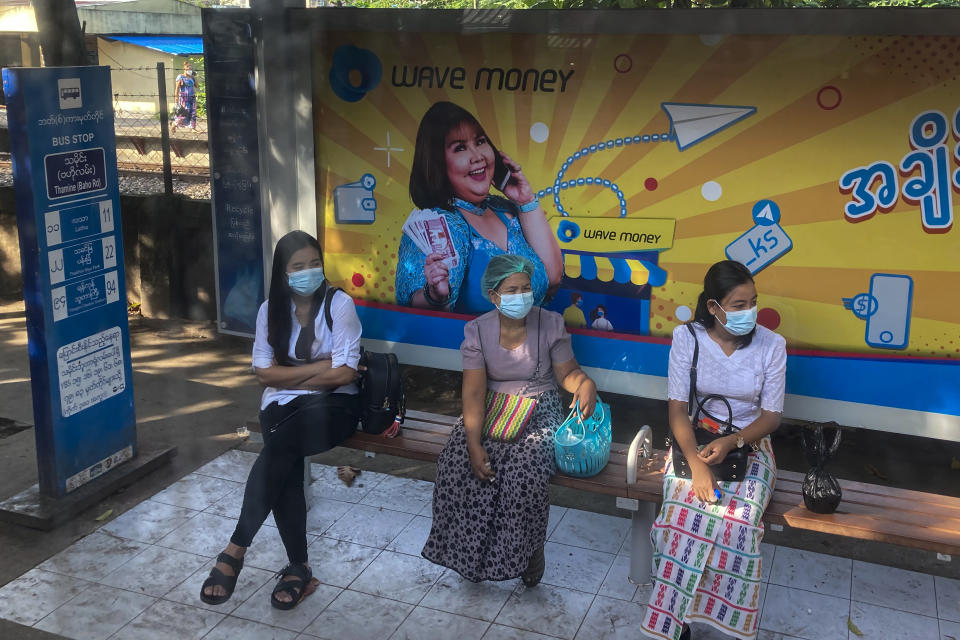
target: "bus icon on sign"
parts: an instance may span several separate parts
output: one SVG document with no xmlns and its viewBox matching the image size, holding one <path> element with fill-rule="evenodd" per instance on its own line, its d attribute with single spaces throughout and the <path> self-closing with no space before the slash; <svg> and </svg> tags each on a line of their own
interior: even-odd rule
<svg viewBox="0 0 960 640">
<path fill-rule="evenodd" d="M 82 107 L 82 101 L 81 84 L 79 78 L 67 78 L 58 80 L 58 90 L 60 109 L 70 109 Z"/>
</svg>

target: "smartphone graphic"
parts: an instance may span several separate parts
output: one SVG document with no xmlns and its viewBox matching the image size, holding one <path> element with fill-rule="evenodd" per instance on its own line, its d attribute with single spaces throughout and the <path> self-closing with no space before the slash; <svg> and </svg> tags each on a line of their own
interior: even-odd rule
<svg viewBox="0 0 960 640">
<path fill-rule="evenodd" d="M 495 150 L 495 164 L 493 178 L 493 186 L 502 192 L 508 184 L 512 174 L 511 172 L 505 164 L 499 152 Z"/>
<path fill-rule="evenodd" d="M 867 317 L 865 342 L 874 348 L 903 349 L 908 346 L 912 298 L 912 278 L 906 275 L 877 273 L 871 276 L 869 295 L 876 306 L 875 311 Z"/>
</svg>

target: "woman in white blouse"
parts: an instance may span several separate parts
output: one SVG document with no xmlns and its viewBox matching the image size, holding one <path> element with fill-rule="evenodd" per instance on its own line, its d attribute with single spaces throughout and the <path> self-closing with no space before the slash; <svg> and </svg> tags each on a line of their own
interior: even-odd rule
<svg viewBox="0 0 960 640">
<path fill-rule="evenodd" d="M 271 596 L 271 604 L 278 609 L 290 609 L 297 605 L 312 577 L 307 556 L 306 529 L 306 507 L 303 490 L 304 458 L 337 446 L 354 432 L 358 419 L 357 384 L 361 325 L 350 295 L 329 286 L 324 277 L 321 248 L 315 238 L 301 231 L 293 231 L 279 240 L 274 253 L 269 299 L 259 308 L 253 352 L 253 365 L 258 381 L 265 386 L 260 405 L 260 423 L 265 445 L 249 474 L 238 524 L 227 546 L 201 589 L 201 601 L 217 605 L 231 598 L 246 550 L 271 510 L 289 559 Z"/>
<path fill-rule="evenodd" d="M 707 273 L 692 324 L 676 327 L 669 356 L 668 413 L 675 446 L 680 448 L 689 465 L 689 479 L 676 476 L 671 448 L 664 472 L 664 504 L 651 532 L 654 549 L 654 586 L 641 629 L 649 637 L 686 640 L 692 637 L 688 621 L 702 622 L 741 640 L 754 640 L 758 630 L 761 577 L 760 543 L 763 533 L 762 515 L 771 497 L 777 472 L 769 435 L 779 427 L 783 406 L 786 360 L 785 339 L 757 323 L 757 292 L 752 276 L 745 266 L 732 260 L 714 264 Z M 690 407 L 691 364 L 698 344 L 695 403 L 724 422 L 729 415 L 722 400 L 705 398 L 715 394 L 727 398 L 732 412 L 732 433 L 698 448 L 694 430 L 710 425 L 693 424 L 691 417 L 698 407 Z M 751 448 L 742 481 L 721 481 L 713 471 L 735 448 Z"/>
</svg>

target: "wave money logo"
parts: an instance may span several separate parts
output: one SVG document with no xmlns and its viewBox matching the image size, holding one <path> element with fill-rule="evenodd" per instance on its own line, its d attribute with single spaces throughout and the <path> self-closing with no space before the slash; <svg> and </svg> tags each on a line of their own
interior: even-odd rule
<svg viewBox="0 0 960 640">
<path fill-rule="evenodd" d="M 372 51 L 350 45 L 342 45 L 335 50 L 329 77 L 331 88 L 338 97 L 347 102 L 357 102 L 378 85 L 382 76 L 382 65 L 380 60 Z"/>
</svg>

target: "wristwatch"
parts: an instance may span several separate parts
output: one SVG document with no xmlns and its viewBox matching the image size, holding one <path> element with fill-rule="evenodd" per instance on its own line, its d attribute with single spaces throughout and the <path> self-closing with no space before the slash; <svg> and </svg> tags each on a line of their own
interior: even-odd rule
<svg viewBox="0 0 960 640">
<path fill-rule="evenodd" d="M 745 442 L 743 437 L 741 436 L 743 435 L 738 434 L 737 436 L 736 445 L 738 449 L 744 447 Z"/>
</svg>

